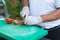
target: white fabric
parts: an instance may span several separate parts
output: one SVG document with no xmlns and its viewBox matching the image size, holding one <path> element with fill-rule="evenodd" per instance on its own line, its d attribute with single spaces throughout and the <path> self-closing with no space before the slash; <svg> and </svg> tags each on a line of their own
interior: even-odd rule
<svg viewBox="0 0 60 40">
<path fill-rule="evenodd" d="M 55 0 L 55 4 L 56 8 L 60 7 L 60 0 Z"/>
<path fill-rule="evenodd" d="M 21 17 L 24 18 L 24 16 L 28 16 L 29 14 L 29 7 L 28 6 L 24 6 L 22 9 L 22 11 L 20 13 Z"/>
<path fill-rule="evenodd" d="M 30 15 L 32 16 L 36 16 L 48 14 L 55 10 L 56 10 L 56 8 L 60 7 L 60 0 L 29 0 L 30 6 Z M 47 29 L 53 28 L 54 27 L 60 24 L 60 19 L 57 20 L 49 22 L 42 23 L 38 24 L 46 28 Z"/>
<path fill-rule="evenodd" d="M 33 16 L 29 16 L 24 19 L 25 24 L 30 25 L 34 25 L 38 24 L 42 22 L 42 20 L 40 16 L 35 17 Z"/>
</svg>

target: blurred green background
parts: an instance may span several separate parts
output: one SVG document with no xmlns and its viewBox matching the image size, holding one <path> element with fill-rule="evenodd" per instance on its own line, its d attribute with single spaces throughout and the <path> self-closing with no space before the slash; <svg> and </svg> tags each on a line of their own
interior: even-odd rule
<svg viewBox="0 0 60 40">
<path fill-rule="evenodd" d="M 5 2 L 6 2 L 9 14 L 11 15 L 10 18 L 15 19 L 21 20 L 23 18 L 20 16 L 20 12 L 22 8 L 22 1 L 20 0 L 5 0 Z"/>
</svg>

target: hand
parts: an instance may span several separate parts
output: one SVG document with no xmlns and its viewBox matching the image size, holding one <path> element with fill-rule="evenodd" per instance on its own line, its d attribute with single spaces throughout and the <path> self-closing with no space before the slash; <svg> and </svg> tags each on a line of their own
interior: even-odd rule
<svg viewBox="0 0 60 40">
<path fill-rule="evenodd" d="M 38 17 L 32 16 L 27 16 L 24 20 L 25 24 L 30 25 L 34 25 L 38 24 L 42 22 L 42 19 L 39 15 Z"/>
<path fill-rule="evenodd" d="M 29 7 L 28 6 L 24 6 L 21 12 L 20 13 L 21 17 L 24 18 L 26 18 L 24 17 L 29 15 Z"/>
</svg>

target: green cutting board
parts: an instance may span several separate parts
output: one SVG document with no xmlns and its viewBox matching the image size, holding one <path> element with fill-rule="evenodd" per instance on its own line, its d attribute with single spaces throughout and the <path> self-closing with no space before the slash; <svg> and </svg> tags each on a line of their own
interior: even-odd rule
<svg viewBox="0 0 60 40">
<path fill-rule="evenodd" d="M 35 26 L 22 25 L 21 24 L 15 25 L 13 23 L 11 24 L 7 24 L 5 20 L 0 20 L 0 36 L 1 36 L 9 40 L 37 40 L 47 35 L 48 33 L 48 31 L 37 27 Z"/>
</svg>

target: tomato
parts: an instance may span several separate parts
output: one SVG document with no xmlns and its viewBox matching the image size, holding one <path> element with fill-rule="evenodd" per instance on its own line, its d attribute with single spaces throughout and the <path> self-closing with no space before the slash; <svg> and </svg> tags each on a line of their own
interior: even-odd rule
<svg viewBox="0 0 60 40">
<path fill-rule="evenodd" d="M 8 18 L 6 18 L 6 22 L 9 24 L 12 23 L 12 19 Z"/>
<path fill-rule="evenodd" d="M 21 23 L 20 24 L 24 25 L 25 24 L 23 20 L 19 22 Z"/>
<path fill-rule="evenodd" d="M 14 24 L 18 24 L 18 20 L 14 20 Z"/>
</svg>

